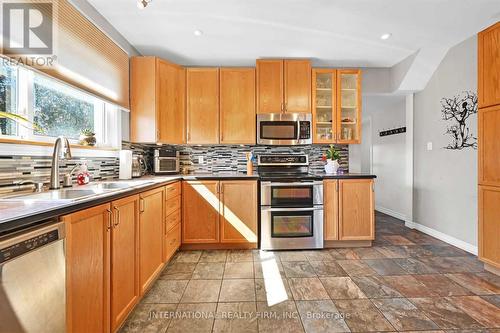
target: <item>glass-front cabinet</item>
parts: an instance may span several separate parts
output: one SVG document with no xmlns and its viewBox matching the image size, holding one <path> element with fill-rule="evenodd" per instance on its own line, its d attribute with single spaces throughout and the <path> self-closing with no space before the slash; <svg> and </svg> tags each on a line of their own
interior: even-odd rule
<svg viewBox="0 0 500 333">
<path fill-rule="evenodd" d="M 337 143 L 360 143 L 361 132 L 361 120 L 360 116 L 361 108 L 361 93 L 360 70 L 337 70 L 337 87 L 338 91 L 337 114 L 336 120 L 337 124 Z"/>
<path fill-rule="evenodd" d="M 313 69 L 312 77 L 313 79 L 312 93 L 313 99 L 313 143 L 360 143 L 360 117 L 361 105 L 360 70 Z"/>
<path fill-rule="evenodd" d="M 337 91 L 336 87 L 337 83 L 336 75 L 337 71 L 334 69 L 313 69 L 312 78 L 313 85 L 312 89 L 313 103 L 313 143 L 331 143 L 335 142 L 336 136 L 336 119 L 335 115 L 336 109 L 336 97 Z"/>
</svg>

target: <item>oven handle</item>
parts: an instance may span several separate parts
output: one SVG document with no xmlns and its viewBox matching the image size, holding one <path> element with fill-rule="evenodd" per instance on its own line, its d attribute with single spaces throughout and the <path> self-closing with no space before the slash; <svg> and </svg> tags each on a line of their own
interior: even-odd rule
<svg viewBox="0 0 500 333">
<path fill-rule="evenodd" d="M 279 187 L 302 186 L 302 187 L 306 186 L 323 185 L 323 181 L 313 181 L 311 182 L 265 182 L 261 182 L 261 186 L 264 187 L 269 187 L 274 186 Z"/>
<path fill-rule="evenodd" d="M 265 207 L 261 207 L 261 211 L 268 211 L 272 212 L 285 211 L 295 212 L 304 211 L 308 211 L 323 210 L 323 206 L 321 205 L 322 206 L 317 206 L 306 208 L 277 208 Z"/>
</svg>

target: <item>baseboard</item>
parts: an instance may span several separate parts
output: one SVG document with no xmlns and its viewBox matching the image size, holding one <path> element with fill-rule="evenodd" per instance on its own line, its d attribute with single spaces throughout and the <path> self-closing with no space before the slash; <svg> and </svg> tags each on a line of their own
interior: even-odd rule
<svg viewBox="0 0 500 333">
<path fill-rule="evenodd" d="M 376 205 L 375 208 L 375 210 L 381 212 L 385 214 L 404 221 L 406 220 L 406 215 L 400 213 L 390 209 L 380 206 Z"/>
<path fill-rule="evenodd" d="M 436 230 L 415 222 L 409 221 L 405 221 L 405 226 L 409 228 L 415 229 L 438 239 L 447 243 L 470 253 L 476 255 L 478 254 L 478 247 L 446 234 Z"/>
</svg>

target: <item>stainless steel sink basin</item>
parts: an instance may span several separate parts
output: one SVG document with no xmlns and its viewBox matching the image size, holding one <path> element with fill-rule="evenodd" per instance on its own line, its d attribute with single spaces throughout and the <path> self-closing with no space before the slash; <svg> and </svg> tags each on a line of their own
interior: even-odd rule
<svg viewBox="0 0 500 333">
<path fill-rule="evenodd" d="M 87 197 L 102 193 L 102 191 L 79 189 L 64 189 L 62 190 L 57 190 L 38 193 L 19 195 L 7 198 L 9 200 L 30 200 L 43 201 L 58 200 L 56 201 L 67 200 L 74 201 L 83 199 Z"/>
</svg>

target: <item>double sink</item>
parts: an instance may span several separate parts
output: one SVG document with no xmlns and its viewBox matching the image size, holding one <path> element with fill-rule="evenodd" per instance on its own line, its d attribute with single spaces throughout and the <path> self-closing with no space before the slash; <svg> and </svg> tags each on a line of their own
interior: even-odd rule
<svg viewBox="0 0 500 333">
<path fill-rule="evenodd" d="M 44 201 L 79 201 L 90 197 L 112 193 L 123 190 L 127 190 L 136 187 L 148 185 L 154 183 L 154 181 L 131 181 L 129 182 L 119 181 L 113 182 L 104 182 L 92 183 L 87 185 L 56 190 L 51 190 L 40 192 L 14 195 L 7 197 L 1 199 L 4 200 L 15 200 Z"/>
</svg>

